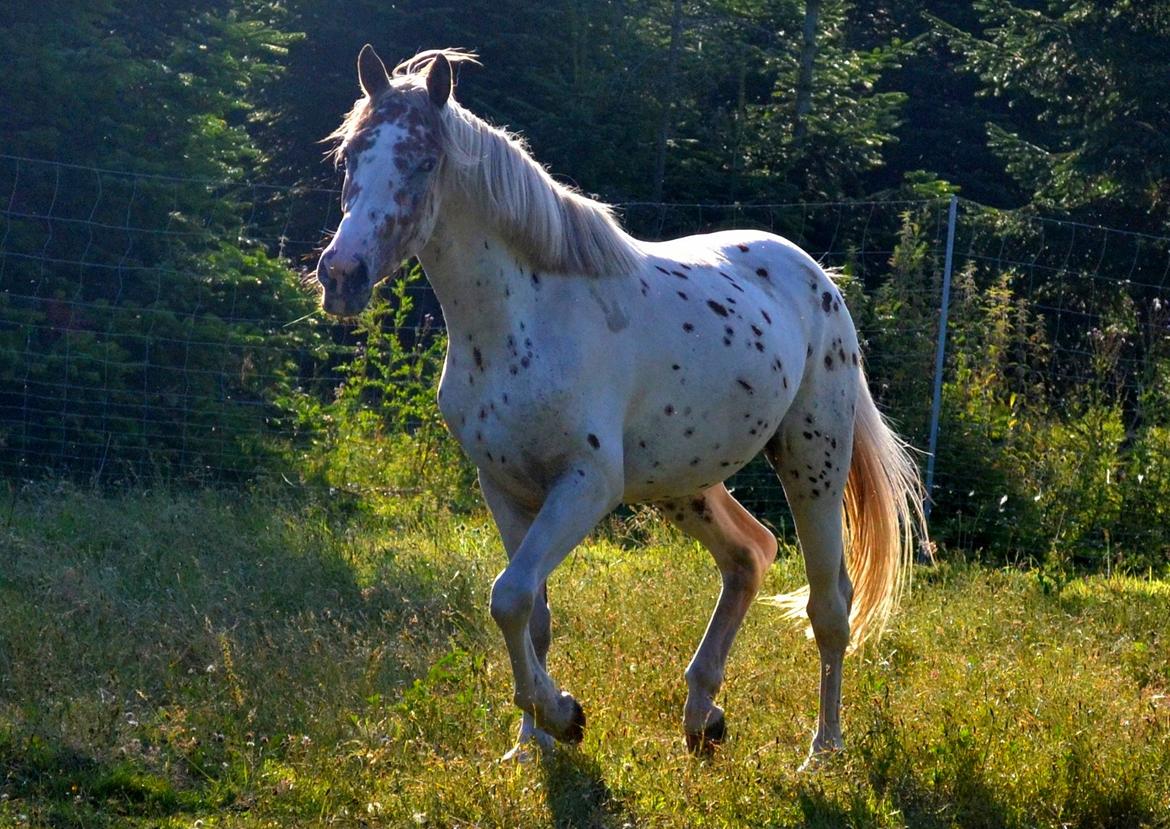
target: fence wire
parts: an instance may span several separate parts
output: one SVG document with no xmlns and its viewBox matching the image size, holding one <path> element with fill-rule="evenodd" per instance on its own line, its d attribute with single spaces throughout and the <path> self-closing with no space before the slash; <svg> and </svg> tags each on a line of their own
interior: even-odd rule
<svg viewBox="0 0 1170 829">
<path fill-rule="evenodd" d="M 159 480 L 232 484 L 271 474 L 296 474 L 289 465 L 338 427 L 330 410 L 344 387 L 370 379 L 370 329 L 332 322 L 316 311 L 316 297 L 300 284 L 339 217 L 336 190 L 179 178 L 0 155 L 0 472 L 12 482 L 62 474 L 103 484 Z M 949 342 L 943 371 L 933 517 L 944 542 L 1023 558 L 1045 556 L 1035 545 L 1067 543 L 1082 556 L 1112 562 L 1115 548 L 1141 548 L 1170 559 L 1160 497 L 1170 501 L 1170 238 L 998 210 L 960 200 L 956 225 Z M 642 238 L 662 238 L 734 227 L 762 228 L 789 238 L 838 274 L 863 340 L 872 389 L 883 409 L 915 447 L 927 446 L 947 227 L 947 200 L 750 204 L 618 204 L 625 226 Z M 393 336 L 407 351 L 432 354 L 442 312 L 424 282 L 409 286 L 410 313 L 380 316 L 378 336 Z M 739 498 L 785 530 L 784 493 L 759 460 L 731 479 Z M 434 359 L 404 374 L 399 366 L 382 374 L 384 382 L 433 383 Z M 1124 511 L 1154 511 L 1145 521 L 1125 521 Z M 386 393 L 364 398 L 376 410 Z"/>
</svg>

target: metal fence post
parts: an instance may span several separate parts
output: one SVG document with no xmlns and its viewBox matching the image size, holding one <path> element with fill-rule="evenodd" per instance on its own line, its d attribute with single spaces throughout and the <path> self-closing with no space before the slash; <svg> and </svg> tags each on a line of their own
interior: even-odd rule
<svg viewBox="0 0 1170 829">
<path fill-rule="evenodd" d="M 932 404 L 926 472 L 925 479 L 926 499 L 924 505 L 924 513 L 929 517 L 933 501 L 934 474 L 941 404 L 941 395 L 948 321 L 950 292 L 953 262 L 953 254 L 957 214 L 958 195 L 952 194 L 949 205 L 947 236 L 940 308 L 939 328 L 936 349 Z"/>
</svg>

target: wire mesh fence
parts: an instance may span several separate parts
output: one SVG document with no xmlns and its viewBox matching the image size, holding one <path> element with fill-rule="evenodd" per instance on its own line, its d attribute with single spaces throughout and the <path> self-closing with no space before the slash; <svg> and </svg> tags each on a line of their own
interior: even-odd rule
<svg viewBox="0 0 1170 829">
<path fill-rule="evenodd" d="M 386 309 L 356 325 L 327 321 L 301 282 L 338 216 L 338 194 L 332 190 L 139 174 L 0 155 L 0 472 L 12 482 L 61 474 L 102 483 L 175 481 L 233 484 L 268 475 L 297 476 L 310 453 L 371 432 L 344 430 L 339 400 L 358 405 L 380 435 L 392 430 L 407 438 L 434 413 L 409 396 L 429 396 L 441 361 L 442 312 L 422 280 L 382 291 Z M 956 221 L 948 344 L 941 376 L 933 519 L 941 541 L 996 552 L 996 557 L 1045 559 L 1057 547 L 1106 566 L 1127 556 L 1170 559 L 1166 525 L 1170 492 L 1170 238 L 999 211 L 961 200 Z M 862 336 L 874 396 L 913 445 L 927 447 L 948 225 L 948 200 L 731 205 L 631 203 L 618 206 L 628 229 L 647 239 L 735 227 L 765 228 L 791 239 L 837 273 Z M 731 480 L 742 500 L 784 528 L 783 494 L 774 476 L 758 460 Z M 363 454 L 359 444 L 344 454 L 351 464 Z M 397 408 L 393 418 L 379 413 L 390 402 Z"/>
</svg>

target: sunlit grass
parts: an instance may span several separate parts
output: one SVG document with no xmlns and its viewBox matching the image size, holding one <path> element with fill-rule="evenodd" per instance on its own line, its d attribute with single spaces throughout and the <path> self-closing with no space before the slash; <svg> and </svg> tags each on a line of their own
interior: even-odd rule
<svg viewBox="0 0 1170 829">
<path fill-rule="evenodd" d="M 753 608 L 732 656 L 721 702 L 727 710 L 731 738 L 713 759 L 697 760 L 686 754 L 681 736 L 682 672 L 714 602 L 719 583 L 707 554 L 672 532 L 639 518 L 611 527 L 572 556 L 553 577 L 553 674 L 584 703 L 588 719 L 585 742 L 531 766 L 500 765 L 518 722 L 504 649 L 486 611 L 488 585 L 503 562 L 495 532 L 481 516 L 401 520 L 367 511 L 260 496 L 139 494 L 105 499 L 66 490 L 21 498 L 0 534 L 0 825 L 111 826 L 287 826 L 319 824 L 409 826 L 1170 826 L 1170 587 L 1154 580 L 1080 579 L 1051 596 L 1030 575 L 947 565 L 919 575 L 915 592 L 880 644 L 848 662 L 845 687 L 846 752 L 812 775 L 797 774 L 816 716 L 816 670 L 813 644 L 766 606 Z M 800 565 L 790 553 L 776 565 L 765 588 L 776 593 L 799 583 Z"/>
</svg>

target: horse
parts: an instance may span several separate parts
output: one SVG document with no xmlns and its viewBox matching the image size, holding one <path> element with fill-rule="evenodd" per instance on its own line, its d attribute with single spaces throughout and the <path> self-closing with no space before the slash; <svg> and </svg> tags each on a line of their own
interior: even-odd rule
<svg viewBox="0 0 1170 829">
<path fill-rule="evenodd" d="M 335 163 L 344 167 L 341 222 L 316 267 L 325 312 L 346 317 L 364 309 L 378 280 L 416 255 L 439 301 L 449 334 L 437 403 L 450 431 L 475 464 L 484 500 L 499 531 L 509 561 L 490 588 L 490 613 L 505 639 L 522 724 L 509 760 L 582 739 L 586 720 L 582 707 L 546 670 L 551 624 L 547 585 L 550 574 L 619 503 L 656 505 L 667 520 L 710 550 L 723 584 L 705 633 L 684 674 L 687 690 L 682 722 L 688 749 L 706 753 L 726 738 L 726 714 L 716 703 L 732 642 L 777 552 L 777 539 L 730 494 L 725 481 L 762 451 L 783 484 L 803 555 L 808 586 L 775 599 L 792 617 L 807 615 L 820 657 L 819 713 L 808 764 L 844 747 L 840 718 L 843 657 L 883 628 L 908 582 L 915 537 L 926 538 L 920 479 L 910 449 L 887 424 L 868 392 L 855 328 L 837 285 L 811 257 L 790 241 L 758 230 L 723 231 L 660 242 L 639 241 L 622 230 L 611 208 L 553 180 L 515 135 L 490 125 L 454 100 L 453 71 L 475 54 L 450 49 L 421 52 L 390 71 L 368 43 L 356 61 L 361 95 L 335 133 Z"/>
</svg>

